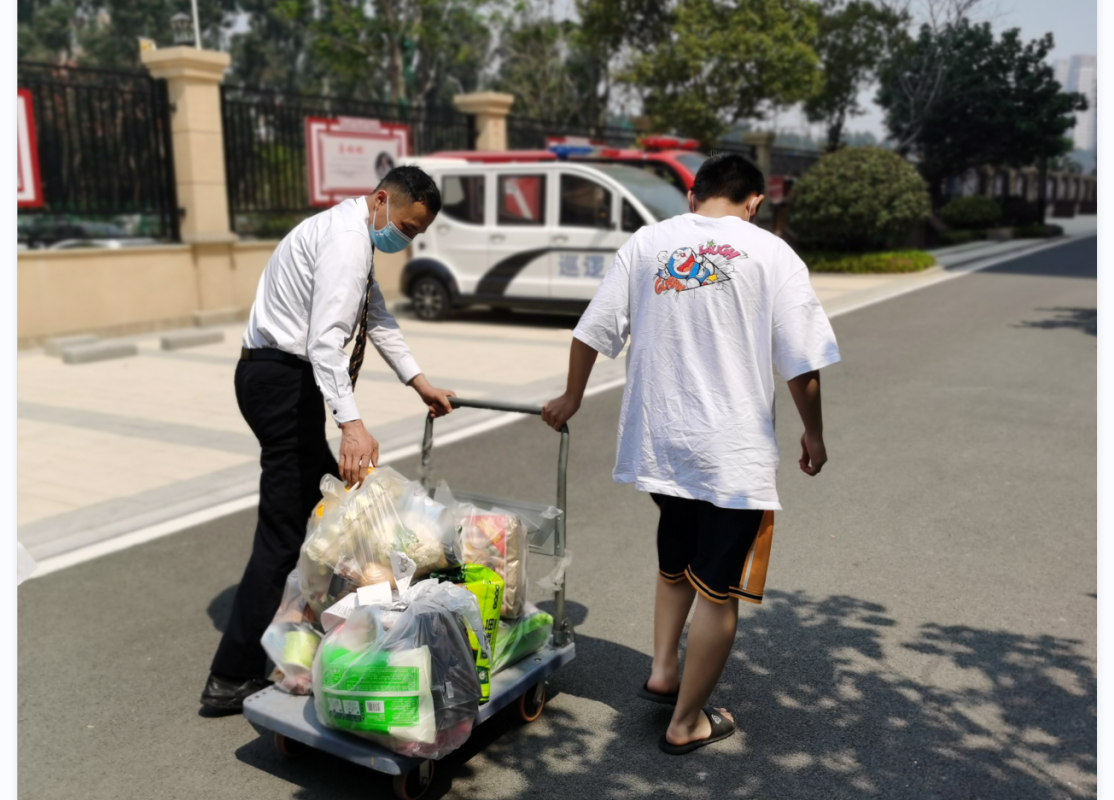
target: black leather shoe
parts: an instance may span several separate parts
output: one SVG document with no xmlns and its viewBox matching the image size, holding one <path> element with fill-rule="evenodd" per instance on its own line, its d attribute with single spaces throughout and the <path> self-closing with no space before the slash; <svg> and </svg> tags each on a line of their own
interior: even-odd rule
<svg viewBox="0 0 1114 800">
<path fill-rule="evenodd" d="M 272 684 L 270 681 L 258 678 L 245 680 L 223 678 L 210 674 L 204 690 L 199 701 L 205 706 L 224 711 L 237 712 L 242 711 L 244 699 Z"/>
</svg>

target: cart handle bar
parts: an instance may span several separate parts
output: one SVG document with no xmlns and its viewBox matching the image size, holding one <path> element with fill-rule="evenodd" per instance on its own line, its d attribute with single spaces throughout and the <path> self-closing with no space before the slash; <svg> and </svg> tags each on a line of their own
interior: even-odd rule
<svg viewBox="0 0 1114 800">
<path fill-rule="evenodd" d="M 494 401 L 464 399 L 453 396 L 448 398 L 450 405 L 454 408 L 469 408 L 498 411 L 517 413 L 536 415 L 540 416 L 544 409 L 540 406 Z"/>
</svg>

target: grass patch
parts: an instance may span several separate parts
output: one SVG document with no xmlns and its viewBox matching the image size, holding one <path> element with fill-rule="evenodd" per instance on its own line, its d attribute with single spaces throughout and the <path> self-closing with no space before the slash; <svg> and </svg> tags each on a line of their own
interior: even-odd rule
<svg viewBox="0 0 1114 800">
<path fill-rule="evenodd" d="M 935 264 L 935 259 L 930 253 L 916 250 L 857 253 L 835 252 L 820 252 L 802 253 L 801 257 L 811 272 L 850 273 L 858 274 L 881 273 L 904 273 L 921 271 Z"/>
</svg>

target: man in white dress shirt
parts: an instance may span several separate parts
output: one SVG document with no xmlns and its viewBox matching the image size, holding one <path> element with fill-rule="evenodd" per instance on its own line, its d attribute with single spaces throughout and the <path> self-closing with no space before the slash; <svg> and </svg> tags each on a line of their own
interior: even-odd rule
<svg viewBox="0 0 1114 800">
<path fill-rule="evenodd" d="M 220 711 L 240 711 L 245 698 L 265 686 L 266 655 L 260 641 L 281 600 L 287 576 L 296 565 L 308 517 L 320 496 L 319 481 L 325 473 L 337 475 L 349 485 L 357 483 L 378 460 L 378 443 L 367 430 L 352 394 L 368 338 L 404 384 L 413 387 L 433 415 L 449 414 L 451 391 L 434 388 L 422 373 L 386 305 L 374 276 L 374 252 L 399 252 L 431 224 L 442 206 L 439 192 L 431 177 L 415 166 L 391 169 L 371 196 L 347 200 L 298 224 L 280 243 L 262 274 L 243 340 L 242 355 L 235 374 L 236 401 L 262 448 L 259 514 L 252 553 L 233 603 L 230 619 L 215 656 L 200 702 Z M 342 432 L 339 463 L 333 456 L 325 437 L 325 407 Z M 344 349 L 356 337 L 351 359 Z"/>
</svg>

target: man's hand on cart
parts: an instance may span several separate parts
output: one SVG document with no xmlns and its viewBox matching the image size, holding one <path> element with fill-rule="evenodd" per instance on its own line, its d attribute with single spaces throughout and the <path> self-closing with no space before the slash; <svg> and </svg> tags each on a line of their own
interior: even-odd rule
<svg viewBox="0 0 1114 800">
<path fill-rule="evenodd" d="M 432 386 L 421 372 L 407 384 L 415 389 L 434 417 L 441 417 L 451 412 L 452 408 L 448 398 L 457 396 L 454 391 L 441 389 Z"/>
<path fill-rule="evenodd" d="M 341 423 L 342 435 L 340 447 L 340 456 L 338 462 L 340 477 L 349 487 L 360 483 L 367 474 L 370 467 L 377 466 L 379 454 L 379 445 L 376 439 L 371 436 L 360 419 Z"/>
</svg>

